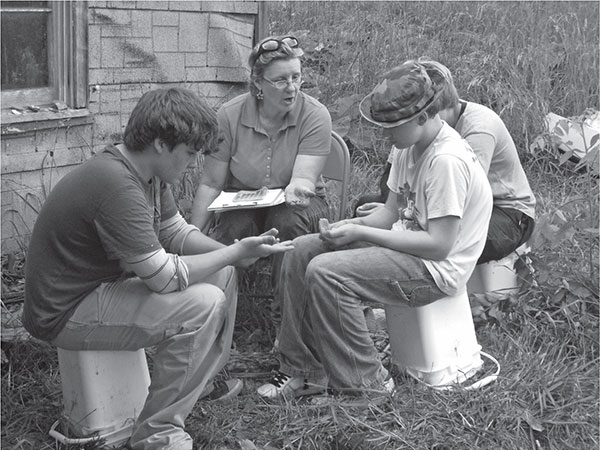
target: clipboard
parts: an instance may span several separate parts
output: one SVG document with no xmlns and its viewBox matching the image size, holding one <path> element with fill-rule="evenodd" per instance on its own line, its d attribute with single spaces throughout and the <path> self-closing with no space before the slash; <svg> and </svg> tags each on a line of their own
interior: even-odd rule
<svg viewBox="0 0 600 450">
<path fill-rule="evenodd" d="M 210 211 L 218 211 L 242 209 L 264 208 L 277 205 L 285 202 L 285 195 L 283 189 L 279 188 L 275 189 L 269 189 L 265 187 L 257 190 L 245 190 L 234 192 L 228 192 L 222 191 L 216 199 L 206 208 Z"/>
</svg>

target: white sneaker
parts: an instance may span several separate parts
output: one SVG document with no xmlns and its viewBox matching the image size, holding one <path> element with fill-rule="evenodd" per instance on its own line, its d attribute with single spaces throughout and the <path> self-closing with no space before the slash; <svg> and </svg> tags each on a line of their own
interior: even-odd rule
<svg viewBox="0 0 600 450">
<path fill-rule="evenodd" d="M 264 398 L 274 399 L 280 396 L 288 396 L 295 397 L 318 394 L 322 393 L 326 390 L 325 386 L 321 386 L 309 383 L 307 379 L 300 377 L 292 377 L 281 372 L 277 372 L 268 382 L 257 389 L 257 393 Z"/>
<path fill-rule="evenodd" d="M 382 386 L 382 390 L 389 394 L 393 394 L 395 390 L 395 384 L 394 380 L 391 376 L 389 379 L 384 381 Z"/>
</svg>

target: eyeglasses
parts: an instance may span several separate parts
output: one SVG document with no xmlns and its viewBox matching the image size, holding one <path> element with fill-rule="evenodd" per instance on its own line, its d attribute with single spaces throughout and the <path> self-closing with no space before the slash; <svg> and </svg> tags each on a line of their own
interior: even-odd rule
<svg viewBox="0 0 600 450">
<path fill-rule="evenodd" d="M 261 78 L 265 81 L 272 86 L 278 89 L 283 89 L 287 87 L 288 85 L 299 86 L 302 84 L 302 79 L 300 75 L 296 75 L 289 79 L 283 79 L 275 81 L 270 80 L 266 78 Z"/>
<path fill-rule="evenodd" d="M 291 48 L 297 48 L 299 45 L 298 41 L 295 37 L 291 36 L 286 36 L 280 39 L 271 39 L 267 40 L 260 45 L 256 55 L 254 59 L 257 60 L 263 53 L 275 51 L 281 48 L 281 44 L 283 43 L 287 45 Z"/>
</svg>

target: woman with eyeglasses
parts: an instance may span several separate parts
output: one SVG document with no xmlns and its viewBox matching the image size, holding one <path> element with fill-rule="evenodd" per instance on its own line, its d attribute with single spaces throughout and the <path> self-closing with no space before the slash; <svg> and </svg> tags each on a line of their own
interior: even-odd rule
<svg viewBox="0 0 600 450">
<path fill-rule="evenodd" d="M 248 59 L 250 70 L 249 92 L 241 95 L 224 104 L 217 113 L 220 136 L 219 149 L 206 157 L 199 185 L 192 209 L 192 223 L 222 243 L 231 243 L 235 240 L 276 228 L 282 241 L 318 231 L 318 219 L 329 215 L 321 173 L 330 149 L 332 125 L 328 109 L 315 99 L 300 91 L 302 80 L 301 58 L 304 53 L 294 36 L 276 36 L 263 39 L 253 49 Z M 222 190 L 256 190 L 264 186 L 271 188 L 284 188 L 286 203 L 266 208 L 227 211 L 214 214 L 206 209 Z M 278 297 L 276 283 L 282 258 L 276 256 L 273 260 L 272 280 Z M 276 325 L 280 317 L 275 300 L 273 314 Z"/>
</svg>

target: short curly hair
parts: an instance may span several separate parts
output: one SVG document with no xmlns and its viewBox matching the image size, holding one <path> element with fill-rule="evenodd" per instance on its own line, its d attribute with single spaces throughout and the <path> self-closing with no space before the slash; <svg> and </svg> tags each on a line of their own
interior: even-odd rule
<svg viewBox="0 0 600 450">
<path fill-rule="evenodd" d="M 172 150 L 178 143 L 185 143 L 197 151 L 209 153 L 216 148 L 217 140 L 217 122 L 215 110 L 202 98 L 190 90 L 178 87 L 151 90 L 143 94 L 134 108 L 131 114 L 123 135 L 123 142 L 127 148 L 133 151 L 143 151 L 157 138 L 162 139 Z"/>
<path fill-rule="evenodd" d="M 419 58 L 417 62 L 423 66 L 428 74 L 433 84 L 441 88 L 442 92 L 437 101 L 438 111 L 455 107 L 459 102 L 459 98 L 450 70 L 444 65 L 436 61 L 426 58 Z"/>
<path fill-rule="evenodd" d="M 271 36 L 263 39 L 255 45 L 248 59 L 248 64 L 250 68 L 250 80 L 249 85 L 250 93 L 255 97 L 258 91 L 254 83 L 254 82 L 262 79 L 266 69 L 273 61 L 280 60 L 286 60 L 300 58 L 304 55 L 304 51 L 299 46 L 293 48 L 281 41 L 285 36 Z M 271 40 L 276 40 L 280 42 L 280 48 L 274 51 L 264 52 L 259 55 L 260 46 L 265 42 Z"/>
</svg>

